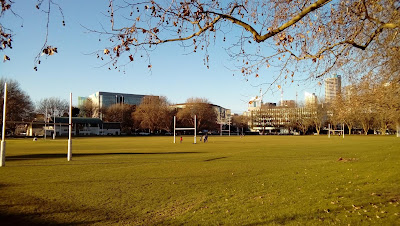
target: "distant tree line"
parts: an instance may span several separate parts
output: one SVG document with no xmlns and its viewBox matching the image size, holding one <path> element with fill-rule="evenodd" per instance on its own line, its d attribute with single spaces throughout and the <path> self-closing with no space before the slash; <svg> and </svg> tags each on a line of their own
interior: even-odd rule
<svg viewBox="0 0 400 226">
<path fill-rule="evenodd" d="M 367 134 L 369 130 L 379 130 L 383 135 L 389 129 L 396 130 L 399 125 L 400 127 L 400 83 L 395 81 L 391 82 L 374 82 L 367 78 L 366 77 L 363 81 L 356 85 L 350 87 L 341 94 L 331 106 L 331 115 L 330 119 L 333 124 L 340 122 L 345 124 L 348 128 L 350 133 L 353 128 L 362 128 L 364 134 Z"/>
<path fill-rule="evenodd" d="M 108 122 L 120 122 L 122 132 L 129 134 L 139 130 L 154 133 L 163 133 L 173 131 L 173 116 L 177 115 L 177 127 L 194 127 L 194 115 L 197 115 L 197 125 L 198 131 L 205 130 L 212 130 L 218 128 L 217 122 L 217 115 L 209 101 L 204 98 L 189 98 L 183 106 L 183 108 L 174 108 L 169 102 L 166 97 L 150 96 L 145 96 L 139 106 L 124 104 L 115 104 L 107 108 L 99 109 L 89 98 L 79 109 L 73 106 L 72 117 L 93 117 L 97 112 L 101 112 L 103 121 Z M 7 114 L 6 118 L 8 130 L 14 132 L 18 123 L 37 120 L 41 121 L 50 120 L 55 117 L 67 117 L 69 114 L 69 101 L 55 97 L 45 98 L 34 104 L 27 93 L 22 90 L 18 82 L 12 79 L 0 78 L 0 95 L 2 102 L 4 98 L 4 83 L 7 83 Z M 3 103 L 1 107 L 0 117 L 2 117 L 3 109 Z"/>
<path fill-rule="evenodd" d="M 390 130 L 396 130 L 400 124 L 400 83 L 397 79 L 390 82 L 375 80 L 367 76 L 359 82 L 345 88 L 337 98 L 331 103 L 315 103 L 293 108 L 278 108 L 263 106 L 259 110 L 251 112 L 251 116 L 236 115 L 231 118 L 231 131 L 239 130 L 245 131 L 250 127 L 258 127 L 262 133 L 266 133 L 266 127 L 282 128 L 292 131 L 299 131 L 303 134 L 314 132 L 318 134 L 330 124 L 334 127 L 345 123 L 349 134 L 356 129 L 366 134 L 371 130 L 376 130 L 383 134 Z M 91 117 L 100 111 L 104 122 L 120 122 L 122 133 L 130 134 L 139 131 L 145 131 L 151 133 L 164 133 L 173 131 L 173 117 L 177 116 L 177 127 L 194 127 L 194 115 L 197 115 L 197 131 L 216 131 L 220 129 L 217 123 L 218 114 L 206 98 L 189 98 L 183 105 L 172 105 L 164 96 L 145 96 L 140 105 L 116 104 L 106 108 L 100 109 L 88 99 L 80 109 L 73 107 L 72 117 Z M 3 102 L 4 84 L 7 81 L 7 127 L 11 132 L 16 131 L 18 122 L 29 122 L 41 115 L 41 120 L 47 120 L 54 117 L 68 116 L 69 102 L 56 97 L 45 98 L 34 104 L 26 93 L 21 88 L 18 82 L 12 79 L 0 78 L 0 97 Z M 1 104 L 0 118 L 3 113 L 3 105 Z"/>
<path fill-rule="evenodd" d="M 216 123 L 217 116 L 209 101 L 204 98 L 189 98 L 185 103 L 182 108 L 175 107 L 168 101 L 166 97 L 160 96 L 145 96 L 140 105 L 116 104 L 112 105 L 106 108 L 100 109 L 89 99 L 87 100 L 80 110 L 80 116 L 89 117 L 96 115 L 96 112 L 100 112 L 102 119 L 106 122 L 120 122 L 121 126 L 122 132 L 128 134 L 138 131 L 145 131 L 151 133 L 164 133 L 173 131 L 173 117 L 177 116 L 177 127 L 194 127 L 194 115 L 197 115 L 197 127 L 198 131 L 205 130 L 211 130 L 219 128 Z"/>
<path fill-rule="evenodd" d="M 266 127 L 283 128 L 289 131 L 298 131 L 302 134 L 313 133 L 319 134 L 323 128 L 327 128 L 329 123 L 333 129 L 341 129 L 343 123 L 350 134 L 356 129 L 366 135 L 373 130 L 385 135 L 388 130 L 396 130 L 400 125 L 400 83 L 395 81 L 389 82 L 381 82 L 372 80 L 366 76 L 363 80 L 356 84 L 346 87 L 336 98 L 332 103 L 309 103 L 301 106 L 293 107 L 274 107 L 264 106 L 255 111 L 251 112 L 250 121 L 251 127 L 256 128 L 260 128 L 260 133 L 268 133 Z"/>
</svg>

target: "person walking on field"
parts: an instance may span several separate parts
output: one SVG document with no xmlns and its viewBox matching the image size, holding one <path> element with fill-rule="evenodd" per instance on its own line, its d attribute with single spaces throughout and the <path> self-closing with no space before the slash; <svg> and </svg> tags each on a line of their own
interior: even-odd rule
<svg viewBox="0 0 400 226">
<path fill-rule="evenodd" d="M 180 143 L 184 142 L 183 141 L 182 135 L 180 138 Z"/>
</svg>

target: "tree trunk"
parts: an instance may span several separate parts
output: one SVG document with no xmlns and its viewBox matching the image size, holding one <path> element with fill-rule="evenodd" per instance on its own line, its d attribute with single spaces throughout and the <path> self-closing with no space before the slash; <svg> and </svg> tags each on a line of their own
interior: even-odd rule
<svg viewBox="0 0 400 226">
<path fill-rule="evenodd" d="M 317 135 L 320 135 L 320 128 L 321 127 L 317 126 L 316 125 Z"/>
<path fill-rule="evenodd" d="M 386 135 L 387 125 L 386 124 L 382 124 L 381 129 L 381 135 Z"/>
</svg>

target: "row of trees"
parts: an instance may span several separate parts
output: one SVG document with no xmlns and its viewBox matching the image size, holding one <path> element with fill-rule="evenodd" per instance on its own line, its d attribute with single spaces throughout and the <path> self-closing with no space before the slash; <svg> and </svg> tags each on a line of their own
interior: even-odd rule
<svg viewBox="0 0 400 226">
<path fill-rule="evenodd" d="M 327 127 L 329 123 L 334 127 L 345 124 L 350 135 L 354 129 L 362 130 L 366 136 L 370 130 L 378 131 L 383 135 L 389 130 L 396 130 L 400 125 L 400 82 L 380 82 L 374 81 L 370 78 L 366 77 L 361 82 L 345 88 L 332 103 L 318 103 L 308 104 L 304 106 L 291 108 L 271 107 L 264 106 L 251 114 L 251 126 L 260 128 L 260 132 L 265 132 L 267 127 L 281 128 L 285 128 L 289 131 L 301 131 L 303 135 L 311 131 L 319 134 L 322 128 Z"/>
<path fill-rule="evenodd" d="M 378 83 L 368 80 L 364 80 L 359 84 L 351 87 L 336 99 L 332 106 L 332 113 L 331 122 L 341 122 L 345 123 L 351 133 L 352 128 L 362 128 L 366 135 L 370 129 L 379 130 L 384 134 L 389 129 L 395 130 L 400 124 L 400 85 L 398 82 L 382 83 L 383 82 Z"/>
<path fill-rule="evenodd" d="M 33 119 L 36 114 L 41 114 L 46 115 L 49 117 L 57 117 L 62 116 L 68 113 L 69 104 L 68 101 L 55 97 L 45 98 L 34 104 L 27 93 L 22 90 L 18 82 L 14 80 L 10 79 L 0 78 L 0 96 L 3 101 L 4 95 L 4 83 L 7 83 L 7 112 L 6 121 L 28 121 Z M 2 118 L 3 111 L 1 111 L 0 116 Z M 1 109 L 4 107 L 1 105 Z"/>
<path fill-rule="evenodd" d="M 150 96 L 146 96 L 140 105 L 116 104 L 104 109 L 96 109 L 96 107 L 89 99 L 81 109 L 73 108 L 73 117 L 79 116 L 82 117 L 92 117 L 96 111 L 101 111 L 102 118 L 106 122 L 121 122 L 122 132 L 129 133 L 137 129 L 148 130 L 152 132 L 161 131 L 173 131 L 173 116 L 177 115 L 177 126 L 182 127 L 194 127 L 194 115 L 197 115 L 197 127 L 199 131 L 204 130 L 212 130 L 217 128 L 217 114 L 207 99 L 201 98 L 192 98 L 188 99 L 183 108 L 172 108 L 166 97 Z M 2 100 L 4 93 L 4 83 L 8 84 L 7 111 L 6 121 L 11 122 L 32 121 L 39 114 L 43 114 L 48 118 L 68 116 L 68 111 L 69 105 L 68 101 L 59 98 L 53 97 L 43 99 L 34 104 L 29 97 L 20 87 L 18 82 L 14 80 L 1 78 L 0 81 L 0 93 Z M 2 110 L 0 116 L 2 118 Z"/>
<path fill-rule="evenodd" d="M 27 93 L 22 90 L 18 82 L 12 79 L 0 78 L 0 97 L 3 103 L 4 97 L 4 84 L 7 83 L 7 104 L 6 121 L 8 122 L 7 126 L 11 131 L 15 131 L 18 122 L 31 121 L 35 118 L 37 114 L 47 115 L 49 118 L 63 116 L 68 112 L 69 103 L 65 100 L 59 98 L 53 97 L 43 99 L 34 104 Z M 3 117 L 3 104 L 1 105 L 0 119 Z"/>
<path fill-rule="evenodd" d="M 173 118 L 176 114 L 177 120 L 177 127 L 194 127 L 194 115 L 197 115 L 197 128 L 199 131 L 204 130 L 212 130 L 217 128 L 217 116 L 216 112 L 212 107 L 208 100 L 203 98 L 192 98 L 188 99 L 183 108 L 175 108 L 171 106 L 166 97 L 151 96 L 147 96 L 143 98 L 141 105 L 136 106 L 124 104 L 116 104 L 102 110 L 103 121 L 112 122 L 121 122 L 122 132 L 129 133 L 137 129 L 146 130 L 153 133 L 161 131 L 166 131 L 171 132 L 173 129 Z"/>
</svg>

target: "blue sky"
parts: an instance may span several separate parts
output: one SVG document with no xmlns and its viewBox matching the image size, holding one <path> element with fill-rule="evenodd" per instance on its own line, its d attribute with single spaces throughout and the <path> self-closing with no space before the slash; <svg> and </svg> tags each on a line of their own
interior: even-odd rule
<svg viewBox="0 0 400 226">
<path fill-rule="evenodd" d="M 35 102 L 43 98 L 50 97 L 69 98 L 69 93 L 73 92 L 73 101 L 76 105 L 78 96 L 87 96 L 97 91 L 160 95 L 166 96 L 171 103 L 180 103 L 191 97 L 203 97 L 208 99 L 213 103 L 230 109 L 237 114 L 247 110 L 247 103 L 250 98 L 259 94 L 260 88 L 266 90 L 269 86 L 260 84 L 271 81 L 278 72 L 273 70 L 266 70 L 260 73 L 260 78 L 248 78 L 248 81 L 237 72 L 234 77 L 231 69 L 231 63 L 224 49 L 216 45 L 210 47 L 210 70 L 203 65 L 203 57 L 202 53 L 190 54 L 192 50 L 185 50 L 179 47 L 178 43 L 169 43 L 159 47 L 151 54 L 152 70 L 150 74 L 146 62 L 137 62 L 127 65 L 125 74 L 116 70 L 108 70 L 108 66 L 101 67 L 103 62 L 88 53 L 103 49 L 105 46 L 98 42 L 98 35 L 88 32 L 81 25 L 92 28 L 99 28 L 101 24 L 108 26 L 107 20 L 102 13 L 107 10 L 108 1 L 99 1 L 91 0 L 83 1 L 71 0 L 62 2 L 66 26 L 62 27 L 62 19 L 55 10 L 50 23 L 50 31 L 48 44 L 58 47 L 58 54 L 43 59 L 37 71 L 33 70 L 35 58 L 44 42 L 46 21 L 45 14 L 35 9 L 35 1 L 14 1 L 13 10 L 21 16 L 23 20 L 10 14 L 3 18 L 3 25 L 13 29 L 13 50 L 2 51 L 12 59 L 0 65 L 0 76 L 14 79 L 18 81 L 23 89 L 31 98 Z M 319 96 L 323 96 L 323 87 L 319 87 L 312 83 L 283 85 L 284 99 L 296 99 L 296 91 L 299 101 L 304 99 L 304 91 L 314 92 Z M 278 102 L 282 96 L 278 88 L 273 88 L 271 92 L 267 92 L 264 96 L 264 102 Z"/>
</svg>

